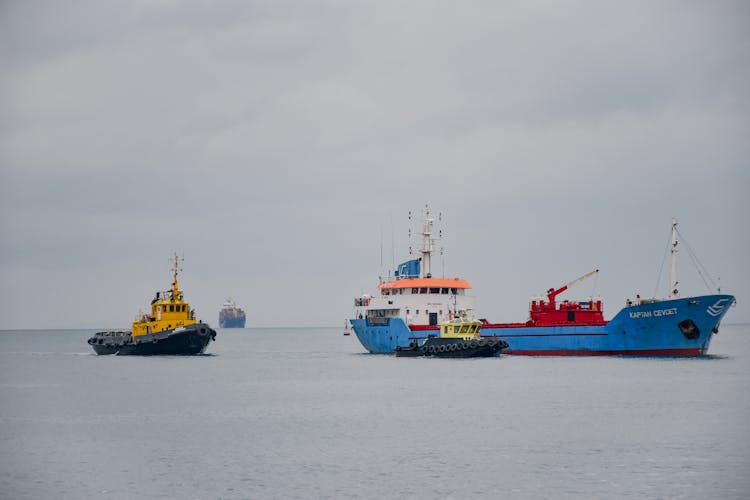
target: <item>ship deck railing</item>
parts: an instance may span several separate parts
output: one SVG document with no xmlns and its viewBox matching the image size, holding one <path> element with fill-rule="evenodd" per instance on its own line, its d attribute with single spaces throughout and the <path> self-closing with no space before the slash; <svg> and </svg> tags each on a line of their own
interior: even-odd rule
<svg viewBox="0 0 750 500">
<path fill-rule="evenodd" d="M 105 331 L 101 332 L 97 332 L 97 334 L 110 337 L 111 336 L 130 336 L 132 332 L 126 331 Z"/>
</svg>

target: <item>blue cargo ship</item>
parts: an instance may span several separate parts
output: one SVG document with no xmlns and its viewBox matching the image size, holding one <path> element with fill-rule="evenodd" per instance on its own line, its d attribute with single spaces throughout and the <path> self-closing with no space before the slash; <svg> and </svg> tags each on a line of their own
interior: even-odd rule
<svg viewBox="0 0 750 500">
<path fill-rule="evenodd" d="M 677 288 L 676 262 L 677 252 L 677 221 L 672 222 L 670 293 L 666 299 L 634 299 L 608 321 L 603 318 L 602 300 L 558 301 L 556 297 L 572 286 L 596 274 L 598 269 L 586 274 L 560 288 L 548 290 L 545 298 L 531 300 L 528 321 L 516 323 L 492 323 L 482 319 L 482 335 L 502 337 L 510 346 L 502 353 L 514 355 L 572 355 L 695 356 L 707 354 L 713 334 L 717 334 L 722 319 L 735 300 L 733 296 L 720 293 L 693 297 L 680 297 Z M 421 257 L 399 265 L 392 278 L 378 284 L 379 295 L 364 295 L 355 299 L 355 317 L 349 321 L 360 342 L 370 353 L 393 353 L 395 348 L 408 346 L 412 340 L 425 338 L 438 330 L 440 322 L 473 309 L 473 297 L 466 293 L 472 287 L 466 280 L 455 278 L 433 278 L 429 269 L 433 248 L 432 228 L 434 221 L 426 207 L 422 232 Z"/>
<path fill-rule="evenodd" d="M 219 315 L 219 326 L 222 328 L 244 328 L 245 326 L 246 316 L 244 310 L 238 306 L 236 304 L 231 298 L 228 298 L 223 305 Z"/>
</svg>

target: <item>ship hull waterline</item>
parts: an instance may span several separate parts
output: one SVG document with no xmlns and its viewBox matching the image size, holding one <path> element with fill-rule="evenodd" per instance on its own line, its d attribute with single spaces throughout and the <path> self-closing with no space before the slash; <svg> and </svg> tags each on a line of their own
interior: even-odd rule
<svg viewBox="0 0 750 500">
<path fill-rule="evenodd" d="M 220 319 L 219 324 L 219 328 L 245 328 L 246 321 L 244 317 L 242 318 L 236 318 Z"/>
<path fill-rule="evenodd" d="M 734 301 L 734 297 L 729 295 L 709 295 L 648 303 L 624 308 L 606 324 L 594 325 L 577 324 L 546 326 L 529 326 L 522 324 L 495 324 L 487 323 L 482 326 L 482 335 L 500 337 L 510 345 L 503 351 L 503 355 L 560 356 L 698 356 L 707 354 L 712 336 L 717 332 L 721 320 Z M 396 346 L 406 347 L 413 338 L 426 337 L 435 330 L 420 328 L 410 329 L 402 318 L 389 318 L 385 324 L 370 324 L 367 318 L 350 320 L 352 327 L 363 346 L 371 353 L 393 353 Z"/>
</svg>

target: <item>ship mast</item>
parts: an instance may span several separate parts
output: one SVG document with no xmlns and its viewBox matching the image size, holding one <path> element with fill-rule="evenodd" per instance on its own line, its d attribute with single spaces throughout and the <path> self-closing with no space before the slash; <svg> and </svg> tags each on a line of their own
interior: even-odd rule
<svg viewBox="0 0 750 500">
<path fill-rule="evenodd" d="M 179 300 L 179 289 L 177 277 L 180 269 L 179 264 L 179 258 L 176 252 L 174 256 L 173 275 L 173 282 L 172 295 L 174 300 Z"/>
<path fill-rule="evenodd" d="M 422 233 L 423 239 L 423 243 L 421 252 L 422 254 L 422 262 L 420 268 L 420 278 L 431 278 L 430 262 L 432 250 L 431 229 L 434 219 L 430 218 L 430 214 L 429 205 L 425 205 L 425 220 L 424 220 Z"/>
<path fill-rule="evenodd" d="M 677 236 L 677 220 L 674 216 L 672 219 L 671 242 L 671 263 L 670 282 L 669 299 L 675 299 L 679 297 L 677 274 L 677 255 L 678 251 L 677 247 L 678 243 Z"/>
</svg>

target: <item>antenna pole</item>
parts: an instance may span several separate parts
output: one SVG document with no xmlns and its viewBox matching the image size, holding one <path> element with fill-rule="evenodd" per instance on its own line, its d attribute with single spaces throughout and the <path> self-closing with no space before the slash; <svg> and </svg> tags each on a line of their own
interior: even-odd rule
<svg viewBox="0 0 750 500">
<path fill-rule="evenodd" d="M 429 205 L 425 205 L 425 217 L 422 234 L 423 238 L 423 243 L 421 252 L 422 254 L 422 262 L 420 268 L 420 278 L 431 277 L 430 260 L 432 251 L 431 232 L 431 228 L 433 221 L 430 217 Z"/>
<path fill-rule="evenodd" d="M 382 271 L 383 265 L 383 233 L 382 226 L 381 224 L 380 231 L 380 265 Z"/>
<path fill-rule="evenodd" d="M 396 245 L 393 241 L 394 236 L 393 233 L 393 215 L 392 213 L 390 218 L 391 220 L 391 271 L 392 269 L 395 275 L 396 267 Z"/>
<path fill-rule="evenodd" d="M 179 265 L 179 257 L 175 251 L 174 257 L 173 278 L 173 282 L 172 295 L 173 299 L 178 299 L 179 293 L 179 287 L 177 278 L 179 270 L 180 270 Z M 184 256 L 183 259 L 184 261 Z"/>
</svg>

